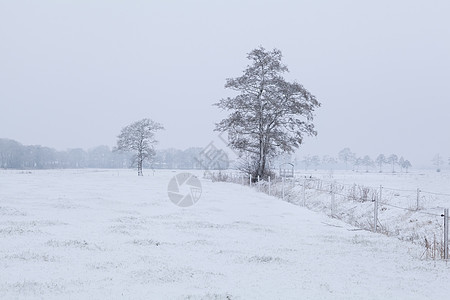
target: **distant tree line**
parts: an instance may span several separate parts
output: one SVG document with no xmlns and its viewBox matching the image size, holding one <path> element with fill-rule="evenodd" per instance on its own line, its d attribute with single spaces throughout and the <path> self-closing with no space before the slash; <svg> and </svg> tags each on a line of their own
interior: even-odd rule
<svg viewBox="0 0 450 300">
<path fill-rule="evenodd" d="M 351 163 L 353 170 L 358 171 L 362 168 L 367 172 L 369 171 L 369 168 L 377 167 L 379 172 L 383 172 L 383 166 L 388 164 L 391 168 L 391 170 L 394 174 L 397 171 L 396 167 L 400 168 L 400 172 L 406 171 L 407 173 L 412 166 L 411 162 L 403 157 L 395 154 L 386 155 L 384 154 L 380 154 L 373 160 L 369 155 L 359 156 L 354 153 L 348 148 L 345 148 L 338 153 L 338 158 L 345 163 L 347 167 Z"/>
<path fill-rule="evenodd" d="M 129 160 L 129 154 L 113 152 L 108 146 L 99 146 L 86 151 L 80 148 L 70 149 L 63 151 L 58 151 L 52 148 L 46 147 L 39 145 L 23 145 L 16 141 L 8 139 L 0 139 L 0 168 L 7 169 L 46 169 L 69 168 L 122 168 L 127 167 Z"/>
<path fill-rule="evenodd" d="M 16 141 L 9 139 L 0 139 L 0 168 L 5 169 L 52 169 L 75 168 L 130 168 L 135 166 L 132 153 L 115 151 L 107 146 L 101 146 L 95 147 L 86 151 L 80 148 L 70 149 L 63 151 L 58 151 L 52 148 L 46 147 L 39 145 L 23 145 Z M 168 169 L 204 169 L 209 162 L 202 155 L 204 149 L 200 147 L 193 147 L 185 150 L 174 149 L 156 150 L 154 156 L 150 160 L 143 163 L 143 168 Z M 229 167 L 228 161 L 224 160 L 214 166 L 218 169 L 225 169 Z M 221 153 L 214 153 L 215 157 Z"/>
<path fill-rule="evenodd" d="M 173 149 L 157 150 L 154 158 L 152 164 L 153 167 L 159 169 L 203 169 L 201 170 L 210 169 L 217 169 L 221 170 L 230 168 L 230 162 L 228 160 L 224 151 L 219 149 L 213 149 L 206 153 L 204 148 L 198 147 L 192 147 L 185 150 Z M 214 158 L 225 156 L 225 159 L 218 160 Z"/>
<path fill-rule="evenodd" d="M 301 161 L 294 159 L 296 165 L 302 164 L 306 171 L 307 170 L 311 169 L 315 170 L 319 168 L 335 169 L 336 168 L 350 169 L 354 171 L 363 171 L 367 172 L 374 169 L 379 172 L 383 172 L 386 166 L 388 167 L 390 172 L 404 171 L 407 172 L 412 166 L 411 162 L 403 157 L 395 154 L 386 155 L 384 154 L 379 154 L 374 160 L 368 155 L 358 156 L 356 153 L 352 152 L 350 148 L 345 148 L 337 154 L 337 157 L 326 155 L 322 157 L 315 155 L 305 155 Z"/>
</svg>

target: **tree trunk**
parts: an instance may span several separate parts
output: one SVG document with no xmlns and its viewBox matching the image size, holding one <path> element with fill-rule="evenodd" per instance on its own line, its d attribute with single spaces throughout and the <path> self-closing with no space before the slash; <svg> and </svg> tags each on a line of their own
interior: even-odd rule
<svg viewBox="0 0 450 300">
<path fill-rule="evenodd" d="M 265 144 L 262 136 L 260 139 L 260 151 L 259 155 L 258 168 L 256 171 L 256 175 L 255 177 L 259 176 L 261 179 L 265 178 L 265 173 L 266 155 L 266 151 Z"/>
<path fill-rule="evenodd" d="M 261 165 L 261 170 L 259 171 L 261 171 L 259 175 L 261 177 L 259 178 L 264 178 L 265 176 L 264 177 L 265 173 L 265 169 L 266 157 L 265 153 L 263 153 Z"/>
<path fill-rule="evenodd" d="M 142 154 L 138 154 L 138 159 L 137 157 L 138 163 L 137 161 L 138 167 L 138 176 L 143 176 L 142 165 L 143 167 L 143 159 Z"/>
</svg>

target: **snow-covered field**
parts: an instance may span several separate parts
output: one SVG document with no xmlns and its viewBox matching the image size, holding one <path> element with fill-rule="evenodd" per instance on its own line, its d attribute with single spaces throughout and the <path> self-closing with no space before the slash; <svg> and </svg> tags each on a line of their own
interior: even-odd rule
<svg viewBox="0 0 450 300">
<path fill-rule="evenodd" d="M 18 298 L 127 299 L 420 299 L 443 298 L 450 294 L 449 276 L 450 268 L 443 260 L 421 260 L 422 247 L 390 237 L 356 229 L 342 222 L 256 191 L 248 187 L 230 183 L 215 183 L 201 178 L 203 189 L 200 201 L 190 208 L 180 208 L 169 201 L 166 188 L 170 180 L 177 172 L 165 171 L 147 172 L 145 177 L 137 177 L 133 170 L 59 170 L 53 171 L 0 171 L 0 299 Z M 425 184 L 418 186 L 412 182 L 410 188 L 425 188 Z M 375 186 L 382 183 L 371 180 Z M 391 175 L 390 183 L 396 183 Z"/>
</svg>

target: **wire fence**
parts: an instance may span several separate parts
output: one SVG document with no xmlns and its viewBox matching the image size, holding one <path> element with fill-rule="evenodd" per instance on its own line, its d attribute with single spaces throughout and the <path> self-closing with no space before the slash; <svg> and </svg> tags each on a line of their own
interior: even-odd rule
<svg viewBox="0 0 450 300">
<path fill-rule="evenodd" d="M 450 194 L 427 191 L 419 189 L 403 189 L 380 186 L 376 187 L 357 184 L 351 184 L 341 183 L 334 180 L 327 180 L 311 177 L 276 177 L 263 180 L 239 173 L 232 173 L 217 172 L 209 173 L 207 177 L 214 181 L 226 181 L 249 186 L 259 191 L 282 199 L 293 204 L 303 206 L 309 209 L 326 213 L 330 217 L 339 219 L 360 229 L 377 232 L 421 245 L 425 248 L 420 257 L 435 259 L 439 258 L 448 259 L 448 229 L 444 228 L 448 225 L 448 211 L 445 215 L 445 207 L 450 207 Z"/>
</svg>

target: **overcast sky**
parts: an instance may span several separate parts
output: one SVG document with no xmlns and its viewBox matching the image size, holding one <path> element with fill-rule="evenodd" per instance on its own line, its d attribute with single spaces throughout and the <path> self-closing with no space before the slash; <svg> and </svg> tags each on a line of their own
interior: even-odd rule
<svg viewBox="0 0 450 300">
<path fill-rule="evenodd" d="M 102 144 L 113 146 L 122 127 L 142 118 L 148 117 L 163 124 L 167 130 L 159 134 L 160 148 L 176 147 L 205 146 L 215 137 L 214 124 L 225 115 L 211 104 L 232 93 L 224 89 L 225 78 L 240 76 L 247 63 L 246 54 L 261 45 L 267 49 L 280 48 L 290 72 L 286 77 L 300 82 L 323 104 L 316 112 L 317 137 L 305 139 L 305 145 L 297 151 L 299 158 L 307 154 L 334 155 L 344 147 L 349 147 L 358 154 L 375 156 L 380 153 L 402 155 L 417 164 L 427 164 L 437 152 L 450 157 L 450 16 L 450 1 L 229 1 L 18 1 L 0 0 L 0 137 L 14 139 L 24 144 L 40 144 L 61 150 L 76 147 L 88 148 Z"/>
</svg>

